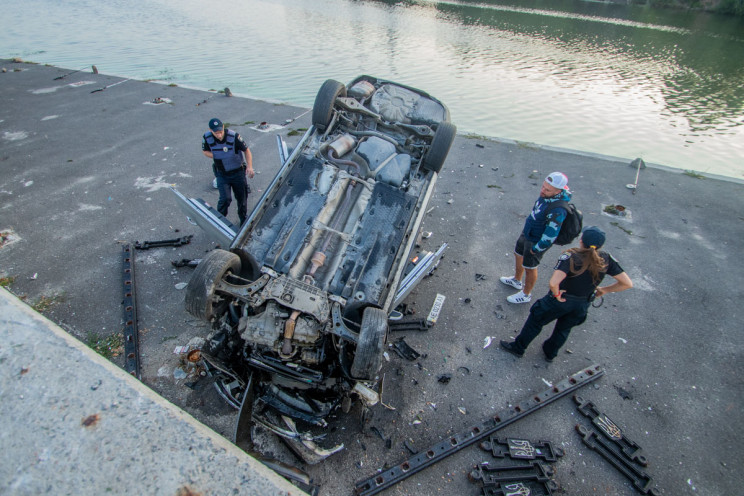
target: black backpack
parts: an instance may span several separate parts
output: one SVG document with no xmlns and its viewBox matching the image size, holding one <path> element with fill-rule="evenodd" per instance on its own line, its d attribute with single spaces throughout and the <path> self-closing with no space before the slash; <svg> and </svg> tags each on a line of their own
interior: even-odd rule
<svg viewBox="0 0 744 496">
<path fill-rule="evenodd" d="M 566 245 L 571 243 L 578 237 L 582 230 L 583 226 L 583 213 L 575 207 L 575 205 L 564 200 L 561 200 L 550 203 L 546 211 L 546 215 L 550 213 L 553 209 L 560 207 L 567 211 L 567 215 L 562 225 L 558 235 L 553 244 L 562 245 Z"/>
</svg>

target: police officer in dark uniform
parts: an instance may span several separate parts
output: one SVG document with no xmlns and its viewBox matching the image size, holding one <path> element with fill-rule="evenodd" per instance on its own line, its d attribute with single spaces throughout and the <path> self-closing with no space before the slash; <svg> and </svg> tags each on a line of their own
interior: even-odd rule
<svg viewBox="0 0 744 496">
<path fill-rule="evenodd" d="M 538 336 L 546 324 L 556 320 L 553 332 L 550 338 L 543 343 L 543 350 L 546 361 L 552 362 L 567 339 L 572 328 L 583 323 L 586 319 L 589 306 L 594 299 L 608 293 L 618 292 L 630 289 L 633 285 L 631 280 L 616 260 L 609 253 L 599 250 L 605 241 L 605 233 L 597 227 L 593 226 L 585 229 L 582 233 L 578 248 L 573 248 L 564 252 L 559 259 L 549 283 L 550 292 L 532 305 L 529 317 L 514 342 L 500 341 L 500 346 L 511 354 L 521 357 L 533 339 Z M 607 273 L 617 281 L 610 286 L 598 287 Z"/>
<path fill-rule="evenodd" d="M 237 202 L 239 220 L 241 225 L 245 222 L 247 214 L 247 195 L 250 191 L 247 183 L 246 176 L 253 178 L 255 174 L 252 164 L 252 155 L 244 140 L 237 132 L 224 128 L 222 121 L 216 117 L 209 121 L 210 131 L 206 132 L 203 137 L 202 147 L 204 155 L 213 160 L 213 171 L 215 175 L 219 192 L 219 198 L 217 209 L 222 216 L 227 216 L 228 208 L 231 203 L 231 189 Z"/>
</svg>

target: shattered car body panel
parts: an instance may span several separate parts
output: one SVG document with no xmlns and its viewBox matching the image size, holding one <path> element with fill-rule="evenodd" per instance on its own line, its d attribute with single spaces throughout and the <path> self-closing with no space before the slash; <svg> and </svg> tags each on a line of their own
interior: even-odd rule
<svg viewBox="0 0 744 496">
<path fill-rule="evenodd" d="M 380 367 L 388 329 L 387 320 L 396 303 L 397 291 L 438 176 L 456 133 L 445 105 L 422 91 L 363 75 L 347 86 L 332 80 L 325 81 L 315 100 L 311 126 L 288 158 L 230 245 L 230 250 L 213 250 L 198 264 L 186 291 L 186 308 L 192 315 L 210 322 L 213 329 L 201 354 L 218 377 L 219 390 L 230 403 L 251 415 L 254 420 L 286 439 L 300 440 L 307 447 L 313 439 L 300 436 L 293 420 L 306 425 L 324 426 L 326 416 L 343 402 L 347 409 L 352 394 L 369 402 L 370 390 L 362 382 L 373 382 Z M 316 456 L 336 451 L 314 449 Z"/>
</svg>

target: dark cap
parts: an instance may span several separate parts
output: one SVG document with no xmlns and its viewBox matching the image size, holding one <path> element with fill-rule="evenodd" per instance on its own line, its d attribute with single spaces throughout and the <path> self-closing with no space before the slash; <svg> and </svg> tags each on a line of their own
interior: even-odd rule
<svg viewBox="0 0 744 496">
<path fill-rule="evenodd" d="M 606 236 L 604 232 L 599 228 L 595 226 L 591 226 L 584 229 L 582 233 L 581 240 L 586 248 L 593 248 L 598 249 L 602 247 L 606 240 Z"/>
<path fill-rule="evenodd" d="M 212 118 L 209 122 L 209 126 L 210 130 L 214 131 L 218 131 L 223 129 L 223 124 L 221 120 L 217 118 Z"/>
</svg>

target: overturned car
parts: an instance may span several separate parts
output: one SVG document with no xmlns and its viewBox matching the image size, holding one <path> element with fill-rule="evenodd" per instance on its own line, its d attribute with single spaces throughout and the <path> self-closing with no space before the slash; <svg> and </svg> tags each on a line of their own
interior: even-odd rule
<svg viewBox="0 0 744 496">
<path fill-rule="evenodd" d="M 218 389 L 226 400 L 241 410 L 235 440 L 254 421 L 314 454 L 301 453 L 307 462 L 318 461 L 334 451 L 318 448 L 310 434 L 303 434 L 298 424 L 324 426 L 329 413 L 340 406 L 347 412 L 354 397 L 372 404 L 376 399 L 372 386 L 381 367 L 390 314 L 427 267 L 411 271 L 409 260 L 438 176 L 457 132 L 445 104 L 417 89 L 363 75 L 346 85 L 330 79 L 321 86 L 312 109 L 312 125 L 290 153 L 278 143 L 283 165 L 238 233 L 220 224 L 213 212 L 208 228 L 229 240 L 229 250 L 214 249 L 199 263 L 187 287 L 185 300 L 187 312 L 212 324 L 212 330 L 200 354 L 217 378 Z M 206 209 L 176 192 L 187 211 Z M 439 259 L 432 255 L 428 259 L 432 265 Z"/>
</svg>

